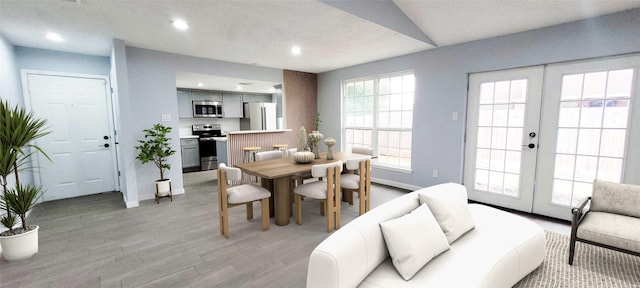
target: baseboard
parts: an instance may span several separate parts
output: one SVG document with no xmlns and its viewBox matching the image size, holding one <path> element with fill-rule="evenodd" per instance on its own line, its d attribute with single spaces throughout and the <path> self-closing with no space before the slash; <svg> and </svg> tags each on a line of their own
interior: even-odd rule
<svg viewBox="0 0 640 288">
<path fill-rule="evenodd" d="M 139 207 L 139 201 L 125 201 L 126 208 L 132 208 Z"/>
<path fill-rule="evenodd" d="M 371 182 L 385 185 L 404 189 L 412 191 L 418 190 L 424 188 L 422 187 L 416 186 L 398 182 L 387 180 L 385 179 L 375 178 L 371 177 Z"/>
</svg>

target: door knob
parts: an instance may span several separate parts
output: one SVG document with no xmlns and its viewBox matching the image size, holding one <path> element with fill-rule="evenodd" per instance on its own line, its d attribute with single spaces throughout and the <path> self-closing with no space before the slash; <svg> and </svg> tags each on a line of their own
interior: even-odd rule
<svg viewBox="0 0 640 288">
<path fill-rule="evenodd" d="M 536 137 L 536 133 L 534 132 L 530 132 L 529 135 L 529 137 L 533 138 Z"/>
<path fill-rule="evenodd" d="M 522 145 L 522 146 L 526 146 L 531 149 L 535 148 L 536 147 L 535 144 L 531 143 L 530 143 L 526 145 Z"/>
<path fill-rule="evenodd" d="M 104 141 L 105 140 L 108 140 L 109 138 L 109 136 L 103 136 Z"/>
<path fill-rule="evenodd" d="M 107 143 L 106 142 L 103 146 L 106 148 L 110 147 L 111 146 Z"/>
</svg>

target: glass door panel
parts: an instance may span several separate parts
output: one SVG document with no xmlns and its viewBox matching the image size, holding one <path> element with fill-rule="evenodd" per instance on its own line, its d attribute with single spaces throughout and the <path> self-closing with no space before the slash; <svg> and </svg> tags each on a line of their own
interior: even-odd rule
<svg viewBox="0 0 640 288">
<path fill-rule="evenodd" d="M 533 195 L 532 185 L 534 178 L 538 123 L 541 91 L 542 67 L 529 68 L 470 75 L 469 101 L 467 115 L 466 153 L 464 182 L 469 192 L 469 199 L 524 211 L 531 211 Z M 529 143 L 534 146 L 529 149 Z"/>
</svg>

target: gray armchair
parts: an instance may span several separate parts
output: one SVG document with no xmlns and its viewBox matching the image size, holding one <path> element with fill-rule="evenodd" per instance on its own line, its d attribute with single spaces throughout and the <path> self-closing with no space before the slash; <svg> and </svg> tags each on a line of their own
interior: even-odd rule
<svg viewBox="0 0 640 288">
<path fill-rule="evenodd" d="M 575 245 L 576 241 L 582 242 L 634 255 L 640 256 L 640 186 L 612 183 L 595 179 L 594 183 L 592 197 L 588 197 L 577 207 L 572 209 L 572 226 L 569 253 L 569 264 L 572 265 L 575 251 Z"/>
</svg>

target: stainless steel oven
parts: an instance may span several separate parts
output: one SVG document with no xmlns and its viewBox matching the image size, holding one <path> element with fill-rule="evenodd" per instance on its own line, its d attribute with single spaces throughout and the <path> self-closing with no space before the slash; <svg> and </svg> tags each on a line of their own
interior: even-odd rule
<svg viewBox="0 0 640 288">
<path fill-rule="evenodd" d="M 192 135 L 199 135 L 199 149 L 201 166 L 200 167 L 202 171 L 216 169 L 217 167 L 217 154 L 215 137 L 221 137 L 221 130 L 220 125 L 216 124 L 197 124 L 192 126 Z"/>
<path fill-rule="evenodd" d="M 206 118 L 219 117 L 217 118 L 223 117 L 223 113 L 222 102 L 206 101 L 192 101 L 193 111 L 193 118 Z"/>
</svg>

